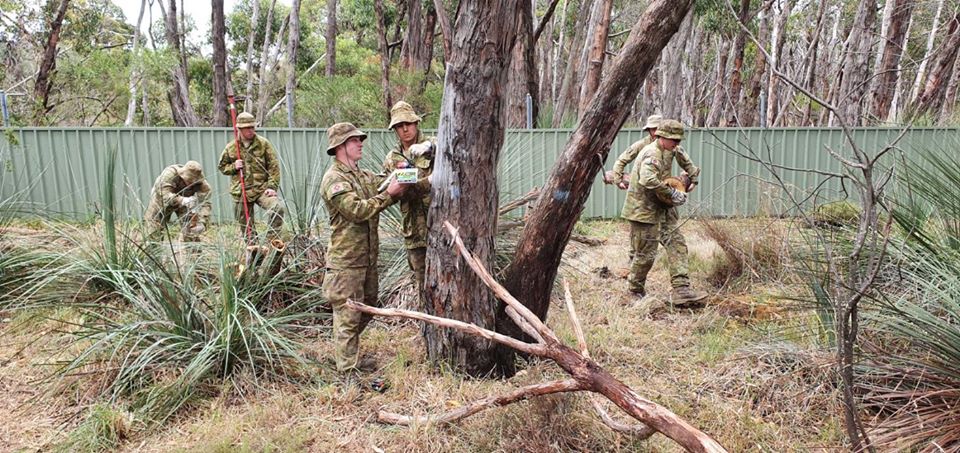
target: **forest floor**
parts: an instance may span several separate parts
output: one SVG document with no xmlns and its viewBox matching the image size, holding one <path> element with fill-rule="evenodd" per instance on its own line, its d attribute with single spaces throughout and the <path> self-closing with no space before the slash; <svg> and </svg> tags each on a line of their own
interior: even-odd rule
<svg viewBox="0 0 960 453">
<path fill-rule="evenodd" d="M 692 220 L 683 226 L 690 250 L 691 273 L 695 286 L 712 294 L 703 308 L 675 310 L 656 304 L 641 304 L 627 290 L 628 225 L 621 221 L 586 221 L 578 224 L 577 233 L 605 241 L 596 247 L 576 243 L 568 247 L 560 274 L 569 284 L 594 359 L 639 394 L 666 407 L 715 438 L 730 451 L 799 451 L 840 449 L 842 437 L 838 392 L 830 372 L 830 349 L 819 338 L 816 314 L 785 301 L 806 294 L 806 289 L 787 278 L 757 279 L 748 284 L 712 285 L 724 263 L 723 249 L 705 234 L 702 222 Z M 120 451 L 186 451 L 209 452 L 260 451 L 457 451 L 678 451 L 682 450 L 661 434 L 642 441 L 610 431 L 597 417 L 584 394 L 553 395 L 485 411 L 449 427 L 424 426 L 398 427 L 376 423 L 378 409 L 411 415 L 435 414 L 525 385 L 565 376 L 552 362 L 533 362 L 511 379 L 472 379 L 427 363 L 418 325 L 412 322 L 375 320 L 362 336 L 361 351 L 376 357 L 382 369 L 362 376 L 361 382 L 338 376 L 327 362 L 316 368 L 317 376 L 300 384 L 269 382 L 242 375 L 215 396 L 197 401 L 159 429 L 139 429 L 121 418 L 116 429 L 124 431 Z M 52 360 L 35 341 L 39 336 L 55 343 L 58 333 L 56 324 L 23 328 L 9 315 L 0 322 L 0 451 L 57 451 L 90 407 L 74 403 L 85 389 L 81 384 L 50 395 L 38 382 L 50 369 Z M 761 240 L 779 220 L 753 219 L 749 220 L 716 220 L 709 223 Z M 575 338 L 561 298 L 555 296 L 547 323 L 571 346 Z M 655 296 L 667 296 L 669 280 L 662 254 L 647 285 Z M 333 349 L 327 337 L 318 337 L 309 347 L 314 357 L 328 357 Z M 362 380 L 384 376 L 390 387 L 383 393 L 374 392 Z M 609 404 L 608 408 L 620 421 L 630 421 Z"/>
</svg>

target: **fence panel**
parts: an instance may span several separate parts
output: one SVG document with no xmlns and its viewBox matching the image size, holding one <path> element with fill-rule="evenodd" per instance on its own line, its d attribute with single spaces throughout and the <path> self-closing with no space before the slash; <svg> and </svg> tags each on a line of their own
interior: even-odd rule
<svg viewBox="0 0 960 453">
<path fill-rule="evenodd" d="M 228 193 L 229 178 L 216 171 L 219 155 L 233 135 L 228 128 L 22 128 L 6 131 L 6 139 L 0 140 L 0 196 L 15 196 L 48 214 L 78 220 L 91 219 L 98 211 L 106 162 L 112 149 L 118 152 L 118 197 L 124 215 L 139 217 L 144 210 L 154 178 L 168 164 L 199 160 L 214 190 L 214 217 L 221 221 L 232 217 L 232 201 Z M 683 146 L 703 170 L 700 187 L 692 195 L 684 214 L 692 216 L 745 216 L 759 213 L 777 215 L 789 213 L 793 202 L 777 185 L 769 168 L 755 160 L 772 163 L 796 200 L 803 200 L 813 188 L 823 186 L 820 202 L 844 197 L 842 184 L 821 174 L 792 170 L 813 169 L 823 172 L 840 172 L 841 166 L 828 150 L 850 156 L 842 130 L 822 128 L 792 129 L 724 128 L 688 130 Z M 261 129 L 257 130 L 274 144 L 282 164 L 281 194 L 288 202 L 292 216 L 304 216 L 317 209 L 316 187 L 331 159 L 325 154 L 326 136 L 324 129 Z M 544 182 L 572 131 L 567 129 L 508 130 L 499 161 L 499 191 L 502 199 L 516 198 Z M 897 144 L 899 152 L 885 156 L 885 165 L 896 165 L 899 157 L 923 148 L 951 152 L 960 138 L 959 129 L 924 128 L 908 130 Z M 584 210 L 583 217 L 618 217 L 626 193 L 604 184 L 598 176 Z M 369 130 L 361 166 L 377 171 L 385 155 L 396 139 L 390 130 Z M 899 129 L 865 128 L 852 130 L 853 139 L 871 154 L 877 152 L 900 135 Z M 619 153 L 644 136 L 644 130 L 623 129 L 614 140 L 605 168 L 610 169 Z"/>
</svg>

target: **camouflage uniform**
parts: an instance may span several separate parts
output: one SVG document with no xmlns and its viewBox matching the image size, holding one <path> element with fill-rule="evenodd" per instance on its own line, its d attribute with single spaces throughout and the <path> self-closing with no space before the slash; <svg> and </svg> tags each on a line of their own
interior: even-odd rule
<svg viewBox="0 0 960 453">
<path fill-rule="evenodd" d="M 335 344 L 335 359 L 339 372 L 356 368 L 359 362 L 359 337 L 371 316 L 344 307 L 345 302 L 349 299 L 373 306 L 378 306 L 378 275 L 377 270 L 379 239 L 378 233 L 379 213 L 396 201 L 388 194 L 376 192 L 383 178 L 363 169 L 355 169 L 335 159 L 322 178 L 321 192 L 330 220 L 330 235 L 326 259 L 328 270 L 324 278 L 323 288 L 324 296 L 334 309 L 333 336 Z M 335 154 L 334 149 L 352 136 L 365 138 L 366 134 L 347 123 L 337 123 L 328 130 L 329 143 L 328 154 Z"/>
<path fill-rule="evenodd" d="M 145 214 L 149 240 L 158 240 L 172 215 L 176 213 L 182 225 L 179 240 L 184 241 L 198 241 L 200 232 L 207 227 L 211 211 L 210 195 L 212 187 L 204 180 L 199 163 L 191 161 L 184 165 L 174 164 L 165 168 L 156 179 L 151 192 L 150 201 Z M 196 196 L 196 204 L 192 209 L 184 205 L 184 198 Z M 196 227 L 202 224 L 202 228 Z"/>
<path fill-rule="evenodd" d="M 400 198 L 400 208 L 402 215 L 402 230 L 407 256 L 408 264 L 414 275 L 418 294 L 422 291 L 425 272 L 425 264 L 427 229 L 427 216 L 431 201 L 431 194 L 428 185 L 421 190 L 408 190 Z M 414 156 L 398 142 L 386 157 L 383 164 L 384 173 L 388 174 L 398 168 L 418 168 L 418 178 L 426 178 L 433 172 L 433 155 Z M 406 102 L 400 101 L 395 104 L 391 110 L 391 129 L 401 122 L 418 123 L 421 119 Z M 422 143 L 425 139 L 421 132 L 413 143 Z M 435 138 L 430 136 L 429 140 L 435 145 Z"/>
<path fill-rule="evenodd" d="M 619 185 L 623 178 L 626 166 L 635 160 L 643 148 L 654 141 L 654 133 L 662 120 L 662 116 L 654 114 L 648 117 L 643 129 L 648 135 L 634 143 L 625 151 L 619 156 L 614 165 L 611 180 L 612 184 Z M 635 238 L 631 236 L 629 253 L 628 254 L 630 260 L 632 261 L 635 255 Z"/>
<path fill-rule="evenodd" d="M 286 211 L 284 202 L 277 196 L 265 196 L 264 192 L 269 189 L 278 191 L 280 186 L 280 164 L 271 143 L 264 137 L 257 135 L 247 144 L 241 143 L 241 157 L 244 162 L 243 172 L 247 199 L 247 209 L 250 213 L 251 231 L 255 231 L 253 225 L 254 215 L 253 206 L 258 205 L 266 211 L 269 228 L 268 238 L 278 238 Z M 244 225 L 245 217 L 239 173 L 234 165 L 237 158 L 235 141 L 230 141 L 221 153 L 218 168 L 222 174 L 231 176 L 231 194 L 235 203 L 235 216 L 239 224 Z"/>
<path fill-rule="evenodd" d="M 630 187 L 621 215 L 631 223 L 631 240 L 635 253 L 632 262 L 629 280 L 631 291 L 644 294 L 646 277 L 656 258 L 658 243 L 662 243 L 666 249 L 673 288 L 688 288 L 690 284 L 688 274 L 686 242 L 679 231 L 679 218 L 676 208 L 666 206 L 656 198 L 656 193 L 670 193 L 672 189 L 661 181 L 670 175 L 674 159 L 696 185 L 701 170 L 693 164 L 687 154 L 679 145 L 671 151 L 660 146 L 658 140 L 641 149 L 639 159 L 631 174 Z M 656 134 L 668 138 L 682 137 L 682 126 L 678 121 L 666 120 Z M 674 134 L 678 127 L 679 135 Z"/>
</svg>

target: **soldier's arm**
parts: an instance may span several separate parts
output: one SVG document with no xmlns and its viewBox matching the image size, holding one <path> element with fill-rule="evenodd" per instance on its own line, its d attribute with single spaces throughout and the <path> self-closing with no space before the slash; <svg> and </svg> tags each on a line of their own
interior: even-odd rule
<svg viewBox="0 0 960 453">
<path fill-rule="evenodd" d="M 237 173 L 234 163 L 236 161 L 235 152 L 235 145 L 232 140 L 224 149 L 221 154 L 218 166 L 220 172 L 225 175 L 233 175 Z"/>
<path fill-rule="evenodd" d="M 212 189 L 208 182 L 204 180 L 199 185 L 199 186 L 195 192 L 197 199 L 201 202 L 207 201 L 210 197 L 212 193 Z"/>
<path fill-rule="evenodd" d="M 159 191 L 161 195 L 161 199 L 164 205 L 176 208 L 181 206 L 183 197 L 178 194 L 176 188 L 174 181 L 175 171 L 170 175 L 164 174 L 161 183 Z"/>
<path fill-rule="evenodd" d="M 348 220 L 355 223 L 363 222 L 370 219 L 392 204 L 394 200 L 390 195 L 385 192 L 380 193 L 373 197 L 366 199 L 361 198 L 348 182 L 341 181 L 331 183 L 324 191 L 324 197 L 330 202 L 331 206 L 335 209 Z"/>
<path fill-rule="evenodd" d="M 270 142 L 265 140 L 265 145 L 266 165 L 269 176 L 267 184 L 267 189 L 279 190 L 281 178 L 281 174 L 279 161 L 276 155 L 275 151 Z"/>
<path fill-rule="evenodd" d="M 689 176 L 692 184 L 698 184 L 699 176 L 701 172 L 700 168 L 694 165 L 688 154 L 680 147 L 678 147 L 675 157 L 679 165 Z"/>
<path fill-rule="evenodd" d="M 669 195 L 673 190 L 659 178 L 659 164 L 653 156 L 643 156 L 641 162 L 639 163 L 640 167 L 638 178 L 638 184 L 647 189 L 665 195 Z"/>
<path fill-rule="evenodd" d="M 613 167 L 613 184 L 617 184 L 622 181 L 625 168 L 629 163 L 634 161 L 643 147 L 641 144 L 643 142 L 637 142 L 632 145 L 619 156 Z"/>
<path fill-rule="evenodd" d="M 384 160 L 382 166 L 383 170 L 382 174 L 389 175 L 392 171 L 396 169 L 396 164 L 395 160 L 391 158 L 392 151 L 387 154 Z"/>
</svg>

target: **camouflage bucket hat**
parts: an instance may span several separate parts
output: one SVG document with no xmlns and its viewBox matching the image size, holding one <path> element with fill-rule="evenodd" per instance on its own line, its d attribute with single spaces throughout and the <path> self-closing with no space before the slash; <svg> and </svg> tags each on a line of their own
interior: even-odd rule
<svg viewBox="0 0 960 453">
<path fill-rule="evenodd" d="M 661 122 L 655 135 L 659 137 L 676 140 L 683 140 L 684 136 L 684 127 L 679 121 L 667 119 Z"/>
<path fill-rule="evenodd" d="M 642 129 L 645 130 L 652 129 L 658 129 L 663 120 L 663 116 L 656 114 L 653 115 L 650 115 L 647 119 L 645 124 Z"/>
<path fill-rule="evenodd" d="M 360 137 L 362 141 L 368 136 L 351 123 L 342 122 L 344 123 L 337 123 L 330 127 L 327 132 L 328 142 L 327 154 L 331 156 L 335 155 L 335 148 L 345 142 L 352 137 Z"/>
<path fill-rule="evenodd" d="M 251 114 L 246 112 L 242 112 L 237 117 L 237 129 L 243 128 L 256 127 L 256 122 L 255 117 Z"/>
<path fill-rule="evenodd" d="M 388 127 L 389 129 L 393 129 L 397 124 L 405 122 L 410 123 L 418 123 L 421 121 L 421 117 L 416 114 L 412 106 L 406 102 L 402 101 L 398 101 L 391 109 L 391 116 L 390 123 Z"/>
<path fill-rule="evenodd" d="M 188 161 L 178 170 L 178 174 L 186 183 L 191 184 L 195 183 L 203 179 L 202 168 L 198 162 L 194 161 Z"/>
</svg>

